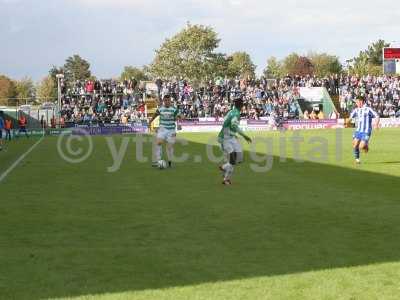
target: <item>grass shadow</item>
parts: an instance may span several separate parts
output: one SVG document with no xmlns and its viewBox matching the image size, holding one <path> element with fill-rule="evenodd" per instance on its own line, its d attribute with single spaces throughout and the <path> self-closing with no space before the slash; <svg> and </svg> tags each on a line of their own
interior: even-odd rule
<svg viewBox="0 0 400 300">
<path fill-rule="evenodd" d="M 210 162 L 177 164 L 172 170 L 161 171 L 153 169 L 147 164 L 135 162 L 132 154 L 125 160 L 122 169 L 115 173 L 107 173 L 104 168 L 110 163 L 105 142 L 97 142 L 96 150 L 92 158 L 80 165 L 68 165 L 57 158 L 54 139 L 46 139 L 37 151 L 30 156 L 30 163 L 17 170 L 2 187 L 0 233 L 1 256 L 0 289 L 4 298 L 29 299 L 53 298 L 163 288 L 262 276 L 270 276 L 325 269 L 396 261 L 400 261 L 400 240 L 396 238 L 400 233 L 400 202 L 396 189 L 400 183 L 400 178 L 391 176 L 311 162 L 297 163 L 289 159 L 283 164 L 275 157 L 275 167 L 268 173 L 253 173 L 247 163 L 238 167 L 234 176 L 235 186 L 223 187 L 216 166 Z M 190 143 L 190 152 L 204 156 L 204 144 Z"/>
</svg>

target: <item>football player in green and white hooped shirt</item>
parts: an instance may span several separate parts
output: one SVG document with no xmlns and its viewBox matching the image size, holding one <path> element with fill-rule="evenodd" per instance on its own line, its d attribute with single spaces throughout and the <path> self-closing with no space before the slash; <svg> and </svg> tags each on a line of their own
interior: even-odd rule
<svg viewBox="0 0 400 300">
<path fill-rule="evenodd" d="M 158 115 L 159 117 L 159 127 L 156 138 L 156 145 L 155 154 L 156 162 L 152 162 L 154 167 L 157 163 L 162 157 L 162 144 L 167 143 L 166 149 L 168 161 L 168 166 L 171 167 L 172 163 L 174 149 L 174 145 L 176 141 L 176 121 L 181 118 L 178 111 L 176 107 L 172 106 L 171 99 L 171 95 L 165 95 L 163 99 L 164 105 L 158 108 L 150 123 L 151 124 Z"/>
<path fill-rule="evenodd" d="M 223 127 L 218 136 L 219 142 L 223 151 L 226 156 L 226 163 L 219 168 L 223 173 L 224 178 L 223 185 L 231 185 L 231 178 L 234 169 L 234 165 L 243 161 L 243 152 L 242 147 L 236 135 L 237 134 L 241 135 L 246 141 L 250 143 L 252 142 L 251 138 L 246 135 L 239 127 L 240 121 L 240 112 L 243 106 L 243 100 L 240 98 L 234 100 L 234 107 L 225 117 Z"/>
</svg>

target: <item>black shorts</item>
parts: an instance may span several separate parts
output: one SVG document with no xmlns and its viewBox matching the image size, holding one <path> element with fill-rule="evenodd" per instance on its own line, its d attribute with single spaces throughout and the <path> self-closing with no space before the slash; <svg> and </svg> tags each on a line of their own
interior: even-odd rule
<svg viewBox="0 0 400 300">
<path fill-rule="evenodd" d="M 3 130 L 1 128 L 0 131 L 0 139 L 2 139 Z"/>
</svg>

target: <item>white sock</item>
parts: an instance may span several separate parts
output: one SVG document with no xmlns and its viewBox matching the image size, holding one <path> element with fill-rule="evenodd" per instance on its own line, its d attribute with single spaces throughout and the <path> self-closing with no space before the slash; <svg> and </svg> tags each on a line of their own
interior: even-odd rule
<svg viewBox="0 0 400 300">
<path fill-rule="evenodd" d="M 225 172 L 227 169 L 228 167 L 229 169 L 230 163 L 225 163 L 222 167 L 222 168 Z"/>
<path fill-rule="evenodd" d="M 152 162 L 156 162 L 158 161 L 157 158 L 157 145 L 155 139 L 152 143 Z"/>
<path fill-rule="evenodd" d="M 156 145 L 155 149 L 156 155 L 156 161 L 160 161 L 162 157 L 162 146 L 160 145 Z"/>
<path fill-rule="evenodd" d="M 227 167 L 223 169 L 225 170 L 224 176 L 224 180 L 230 180 L 232 176 L 234 169 L 233 165 L 232 165 L 229 163 L 227 163 L 226 166 Z"/>
<path fill-rule="evenodd" d="M 167 148 L 167 153 L 168 161 L 172 161 L 174 153 L 174 150 L 173 145 L 168 145 Z"/>
</svg>

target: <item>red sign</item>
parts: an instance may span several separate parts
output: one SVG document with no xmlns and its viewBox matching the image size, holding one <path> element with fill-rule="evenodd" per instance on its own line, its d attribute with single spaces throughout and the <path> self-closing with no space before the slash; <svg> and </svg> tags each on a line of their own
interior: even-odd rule
<svg viewBox="0 0 400 300">
<path fill-rule="evenodd" d="M 400 48 L 385 48 L 384 51 L 384 59 L 400 59 Z"/>
</svg>

